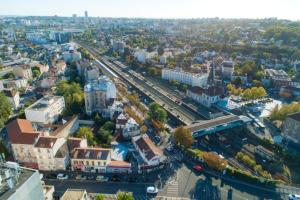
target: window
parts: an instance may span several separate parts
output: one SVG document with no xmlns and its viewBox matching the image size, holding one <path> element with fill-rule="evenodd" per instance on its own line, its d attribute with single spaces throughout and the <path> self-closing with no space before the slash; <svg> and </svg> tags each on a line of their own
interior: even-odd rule
<svg viewBox="0 0 300 200">
<path fill-rule="evenodd" d="M 89 165 L 89 161 L 86 161 L 86 165 Z"/>
<path fill-rule="evenodd" d="M 98 163 L 98 166 L 102 165 L 101 164 L 100 160 Z"/>
</svg>

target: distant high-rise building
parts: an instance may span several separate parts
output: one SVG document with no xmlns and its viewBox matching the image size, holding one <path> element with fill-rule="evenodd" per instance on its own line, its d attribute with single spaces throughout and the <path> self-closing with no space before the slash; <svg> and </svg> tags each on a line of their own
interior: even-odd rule
<svg viewBox="0 0 300 200">
<path fill-rule="evenodd" d="M 85 18 L 84 19 L 85 23 L 88 23 L 89 21 L 88 15 L 88 11 L 83 12 L 85 13 Z"/>
</svg>

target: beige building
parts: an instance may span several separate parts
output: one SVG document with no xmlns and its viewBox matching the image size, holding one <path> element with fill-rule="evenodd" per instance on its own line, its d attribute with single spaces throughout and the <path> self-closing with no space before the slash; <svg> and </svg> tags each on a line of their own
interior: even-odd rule
<svg viewBox="0 0 300 200">
<path fill-rule="evenodd" d="M 14 158 L 17 161 L 22 165 L 30 168 L 34 168 L 37 169 L 38 167 L 38 163 L 34 149 L 34 145 L 38 139 L 40 132 L 36 132 L 33 128 L 31 122 L 27 120 L 21 119 L 16 119 L 8 124 L 6 128 L 7 129 L 9 142 L 11 146 Z"/>
<path fill-rule="evenodd" d="M 78 170 L 88 172 L 98 172 L 96 173 L 106 172 L 106 166 L 111 160 L 111 149 L 97 148 L 77 148 L 73 150 L 71 157 L 71 166 L 72 170 Z"/>
<path fill-rule="evenodd" d="M 31 79 L 33 78 L 32 73 L 31 67 L 27 65 L 22 65 L 18 66 L 15 66 L 13 70 L 13 72 L 15 75 L 15 76 L 27 79 Z"/>
<path fill-rule="evenodd" d="M 67 190 L 60 199 L 61 200 L 90 200 L 89 196 L 87 194 L 86 190 L 82 189 L 67 189 Z"/>
<path fill-rule="evenodd" d="M 38 140 L 34 147 L 35 152 L 37 159 L 39 170 L 66 170 L 66 169 L 70 162 L 69 155 L 69 153 L 67 145 L 65 138 L 60 138 L 48 136 L 47 137 L 43 136 L 40 136 Z"/>
</svg>

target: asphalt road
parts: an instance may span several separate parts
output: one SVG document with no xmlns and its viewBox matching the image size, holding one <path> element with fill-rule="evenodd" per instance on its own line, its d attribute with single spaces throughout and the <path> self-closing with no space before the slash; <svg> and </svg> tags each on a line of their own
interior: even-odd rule
<svg viewBox="0 0 300 200">
<path fill-rule="evenodd" d="M 56 193 L 62 195 L 67 188 L 80 189 L 86 189 L 88 193 L 96 193 L 115 194 L 119 191 L 125 191 L 132 192 L 137 200 L 145 199 L 149 199 L 145 191 L 147 187 L 155 184 L 159 189 L 158 197 L 170 197 L 186 199 L 212 200 L 217 199 L 231 200 L 229 199 L 238 200 L 249 200 L 272 199 L 276 200 L 287 199 L 287 194 L 283 194 L 277 189 L 271 190 L 263 188 L 253 188 L 230 181 L 230 182 L 223 181 L 218 178 L 213 177 L 206 174 L 196 173 L 184 164 L 179 164 L 173 163 L 170 170 L 165 170 L 160 173 L 161 181 L 157 178 L 155 182 L 145 183 L 112 182 L 101 182 L 85 180 L 86 181 L 74 180 L 45 180 L 46 184 L 54 185 Z"/>
</svg>

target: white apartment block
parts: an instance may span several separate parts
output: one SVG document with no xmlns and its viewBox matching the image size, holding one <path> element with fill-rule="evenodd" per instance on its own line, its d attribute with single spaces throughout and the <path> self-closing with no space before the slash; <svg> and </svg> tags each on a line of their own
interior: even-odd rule
<svg viewBox="0 0 300 200">
<path fill-rule="evenodd" d="M 180 69 L 174 69 L 164 68 L 166 69 L 162 69 L 162 79 L 169 80 L 174 80 L 179 82 L 180 83 L 186 84 L 192 86 L 194 86 L 203 87 L 207 85 L 208 75 L 208 73 L 194 73 L 186 72 Z"/>
<path fill-rule="evenodd" d="M 32 122 L 44 124 L 49 124 L 53 123 L 58 120 L 59 115 L 62 113 L 64 108 L 65 108 L 65 104 L 64 97 L 60 96 L 47 96 L 37 101 L 29 107 L 25 109 L 25 113 L 26 119 Z"/>
<path fill-rule="evenodd" d="M 1 91 L 5 89 L 17 89 L 17 90 L 21 88 L 26 88 L 28 87 L 28 83 L 27 79 L 21 78 L 19 79 L 8 79 L 0 80 L 0 91 Z"/>
</svg>

